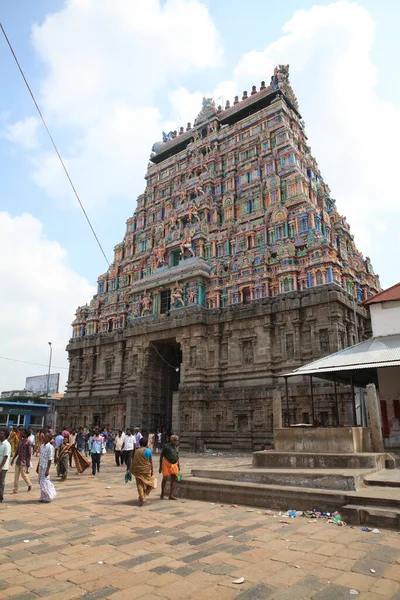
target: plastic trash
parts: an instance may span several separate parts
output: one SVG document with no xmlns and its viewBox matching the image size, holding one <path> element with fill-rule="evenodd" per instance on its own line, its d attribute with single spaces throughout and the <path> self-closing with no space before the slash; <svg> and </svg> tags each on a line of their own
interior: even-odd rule
<svg viewBox="0 0 400 600">
<path fill-rule="evenodd" d="M 232 504 L 231 507 L 234 508 L 238 508 L 238 506 L 234 504 Z"/>
<path fill-rule="evenodd" d="M 349 591 L 350 595 L 359 595 L 359 592 L 358 591 L 354 589 L 350 589 Z"/>
<path fill-rule="evenodd" d="M 28 543 L 31 541 L 29 540 L 23 540 L 23 543 Z"/>
<path fill-rule="evenodd" d="M 98 564 L 102 565 L 103 563 L 103 561 L 98 561 Z"/>
<path fill-rule="evenodd" d="M 372 533 L 377 534 L 381 533 L 379 529 L 374 528 L 372 531 Z"/>
<path fill-rule="evenodd" d="M 336 524 L 341 522 L 342 521 L 342 517 L 338 514 L 334 517 L 333 522 Z"/>
<path fill-rule="evenodd" d="M 367 532 L 371 532 L 372 530 L 368 527 L 363 527 L 362 526 L 361 531 Z"/>
<path fill-rule="evenodd" d="M 373 569 L 370 569 L 370 572 L 374 574 L 377 572 Z"/>
<path fill-rule="evenodd" d="M 233 584 L 240 584 L 244 583 L 245 580 L 244 577 L 242 577 L 232 581 Z"/>
<path fill-rule="evenodd" d="M 297 516 L 297 512 L 294 510 L 290 510 L 287 512 L 287 516 L 290 518 L 295 518 Z"/>
<path fill-rule="evenodd" d="M 295 565 L 295 568 L 300 569 L 301 567 L 299 565 Z"/>
</svg>

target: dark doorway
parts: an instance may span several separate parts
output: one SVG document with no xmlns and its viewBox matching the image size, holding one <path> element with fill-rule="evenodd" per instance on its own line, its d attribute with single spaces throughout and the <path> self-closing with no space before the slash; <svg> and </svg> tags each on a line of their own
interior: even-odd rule
<svg viewBox="0 0 400 600">
<path fill-rule="evenodd" d="M 171 292 L 169 289 L 161 292 L 160 299 L 160 314 L 164 314 L 170 310 L 171 306 Z"/>
<path fill-rule="evenodd" d="M 250 287 L 246 287 L 242 289 L 243 299 L 243 304 L 247 304 L 251 302 L 251 294 Z"/>
<path fill-rule="evenodd" d="M 171 430 L 172 426 L 172 405 L 173 393 L 178 390 L 180 381 L 180 370 L 182 359 L 182 355 L 180 344 L 175 339 L 151 342 L 148 349 L 148 357 L 146 373 L 147 379 L 143 401 L 145 427 L 152 431 L 157 427 Z"/>
</svg>

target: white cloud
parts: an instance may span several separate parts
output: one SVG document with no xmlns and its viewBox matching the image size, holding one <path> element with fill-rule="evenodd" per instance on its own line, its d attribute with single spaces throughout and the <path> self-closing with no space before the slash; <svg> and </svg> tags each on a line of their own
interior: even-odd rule
<svg viewBox="0 0 400 600">
<path fill-rule="evenodd" d="M 132 108 L 126 104 L 114 105 L 113 110 L 99 123 L 87 128 L 81 138 L 75 141 L 75 150 L 64 161 L 81 198 L 86 206 L 104 207 L 111 198 L 123 198 L 133 201 L 133 190 L 141 191 L 144 186 L 144 175 L 152 144 L 159 137 L 162 126 L 159 112 L 152 108 Z M 33 176 L 36 183 L 53 197 L 63 202 L 66 197 L 75 203 L 75 198 L 57 157 L 54 153 L 50 152 L 35 158 L 35 170 Z"/>
<path fill-rule="evenodd" d="M 205 5 L 198 0 L 120 0 L 114 3 L 107 0 L 69 0 L 64 9 L 47 17 L 41 25 L 34 26 L 32 33 L 33 46 L 47 68 L 47 74 L 41 86 L 41 103 L 52 128 L 58 127 L 60 132 L 56 137 L 61 140 L 65 126 L 72 127 L 74 141 L 66 148 L 61 148 L 61 152 L 85 204 L 99 206 L 116 197 L 131 199 L 143 189 L 143 178 L 152 144 L 160 138 L 163 127 L 161 115 L 155 107 L 160 91 L 174 81 L 197 69 L 211 68 L 220 65 L 223 55 L 217 31 Z M 51 197 L 63 200 L 73 198 L 61 169 L 51 152 L 35 157 L 34 179 Z"/>
<path fill-rule="evenodd" d="M 71 334 L 70 324 L 77 306 L 86 302 L 94 294 L 94 289 L 87 281 L 72 270 L 68 265 L 67 252 L 56 242 L 45 239 L 42 224 L 29 213 L 13 217 L 5 212 L 0 212 L 0 281 L 2 281 L 0 299 L 0 356 L 44 364 L 48 363 L 48 340 L 53 344 L 53 365 L 67 367 L 65 345 Z M 0 391 L 16 388 L 23 389 L 26 376 L 47 373 L 47 368 L 0 360 Z M 61 370 L 61 382 L 66 383 L 67 371 Z"/>
<path fill-rule="evenodd" d="M 38 129 L 39 121 L 34 117 L 26 117 L 25 119 L 17 121 L 16 123 L 7 125 L 1 134 L 1 136 L 14 144 L 21 146 L 23 149 L 30 150 L 38 148 Z"/>
</svg>

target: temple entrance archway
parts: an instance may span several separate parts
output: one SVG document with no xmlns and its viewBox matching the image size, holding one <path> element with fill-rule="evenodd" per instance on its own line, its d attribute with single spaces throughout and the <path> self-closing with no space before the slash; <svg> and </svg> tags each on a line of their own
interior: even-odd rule
<svg viewBox="0 0 400 600">
<path fill-rule="evenodd" d="M 179 389 L 182 355 L 180 344 L 174 339 L 169 339 L 150 342 L 147 352 L 146 379 L 146 394 L 147 398 L 144 398 L 144 420 L 149 430 L 155 430 L 157 427 L 169 430 L 172 428 L 172 405 L 173 393 Z"/>
</svg>

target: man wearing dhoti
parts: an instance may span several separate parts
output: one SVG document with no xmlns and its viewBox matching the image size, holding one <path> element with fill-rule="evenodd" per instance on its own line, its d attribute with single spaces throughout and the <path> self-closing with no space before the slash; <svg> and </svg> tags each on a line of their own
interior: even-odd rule
<svg viewBox="0 0 400 600">
<path fill-rule="evenodd" d="M 37 469 L 41 494 L 39 502 L 47 503 L 52 501 L 56 495 L 56 491 L 50 479 L 50 471 L 51 465 L 54 459 L 54 449 L 50 442 L 51 440 L 51 434 L 46 433 L 44 441 L 40 448 L 40 454 Z"/>
</svg>

